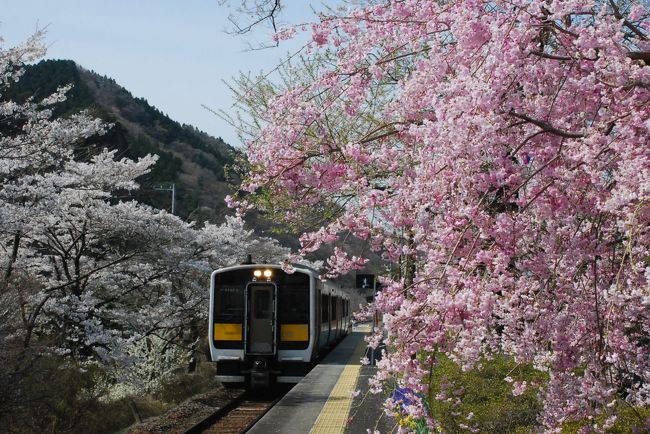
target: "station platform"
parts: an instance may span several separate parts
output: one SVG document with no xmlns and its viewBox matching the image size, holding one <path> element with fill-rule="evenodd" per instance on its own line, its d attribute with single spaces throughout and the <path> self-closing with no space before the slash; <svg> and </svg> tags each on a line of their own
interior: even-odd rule
<svg viewBox="0 0 650 434">
<path fill-rule="evenodd" d="M 372 394 L 368 392 L 368 379 L 373 375 L 377 367 L 361 365 L 360 360 L 366 354 L 367 345 L 363 338 L 372 330 L 369 324 L 362 324 L 354 328 L 352 333 L 341 342 L 267 413 L 247 432 L 251 434 L 337 434 L 365 434 L 369 428 L 371 432 L 378 430 L 383 433 L 391 432 L 395 427 L 395 421 L 389 418 L 383 413 L 382 404 L 384 397 L 380 394 Z M 361 391 L 356 397 L 351 396 L 354 390 Z"/>
</svg>

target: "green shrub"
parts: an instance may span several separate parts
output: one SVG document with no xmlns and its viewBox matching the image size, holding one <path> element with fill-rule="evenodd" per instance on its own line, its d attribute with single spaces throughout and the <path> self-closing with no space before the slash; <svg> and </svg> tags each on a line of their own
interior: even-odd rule
<svg viewBox="0 0 650 434">
<path fill-rule="evenodd" d="M 490 360 L 484 359 L 476 369 L 464 372 L 459 366 L 444 356 L 438 356 L 438 364 L 432 368 L 429 380 L 430 391 L 427 399 L 432 417 L 442 424 L 441 430 L 447 433 L 467 433 L 471 427 L 481 433 L 511 433 L 520 434 L 536 432 L 537 417 L 542 408 L 536 397 L 537 388 L 548 380 L 544 373 L 534 370 L 530 365 L 517 365 L 511 357 L 497 356 Z M 621 401 L 610 414 L 617 414 L 617 421 L 605 432 L 615 434 L 647 432 L 650 421 L 650 408 L 634 408 Z M 562 429 L 562 434 L 576 434 L 583 428 L 595 425 L 602 427 L 609 415 L 605 415 L 590 421 L 574 421 L 565 423 Z M 513 396 L 513 383 L 503 379 L 509 377 L 514 381 L 526 381 L 529 386 L 522 395 Z"/>
<path fill-rule="evenodd" d="M 613 413 L 617 415 L 617 419 L 613 426 L 605 431 L 609 434 L 623 434 L 636 433 L 640 434 L 649 432 L 650 424 L 650 408 L 634 408 L 622 402 L 615 407 Z M 577 434 L 581 428 L 596 424 L 602 427 L 608 416 L 602 416 L 590 421 L 567 422 L 562 428 L 562 434 Z"/>
<path fill-rule="evenodd" d="M 518 365 L 510 358 L 498 356 L 491 360 L 483 360 L 478 368 L 466 372 L 446 357 L 438 357 L 438 363 L 432 370 L 428 400 L 432 417 L 440 422 L 445 433 L 468 432 L 468 428 L 474 428 L 483 433 L 530 433 L 536 425 L 536 418 L 541 408 L 533 390 L 529 388 L 520 396 L 512 396 L 513 385 L 503 379 L 509 377 L 516 381 L 537 382 L 544 381 L 543 375 L 529 367 Z"/>
</svg>

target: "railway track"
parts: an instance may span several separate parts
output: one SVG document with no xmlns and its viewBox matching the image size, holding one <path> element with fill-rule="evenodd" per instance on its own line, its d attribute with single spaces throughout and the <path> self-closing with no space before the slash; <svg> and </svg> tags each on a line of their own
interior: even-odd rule
<svg viewBox="0 0 650 434">
<path fill-rule="evenodd" d="M 246 392 L 238 396 L 227 404 L 205 418 L 183 433 L 184 434 L 239 434 L 244 433 L 249 429 L 288 392 L 289 388 L 283 388 L 260 392 Z"/>
</svg>

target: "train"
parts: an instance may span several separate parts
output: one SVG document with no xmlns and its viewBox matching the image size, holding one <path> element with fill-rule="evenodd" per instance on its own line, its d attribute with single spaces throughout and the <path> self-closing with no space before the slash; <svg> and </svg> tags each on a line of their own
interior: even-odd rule
<svg viewBox="0 0 650 434">
<path fill-rule="evenodd" d="M 247 263 L 212 271 L 210 289 L 209 330 L 208 337 L 211 360 L 216 363 L 217 380 L 227 387 L 265 388 L 278 383 L 297 383 L 307 374 L 322 355 L 351 331 L 350 297 L 343 289 L 322 281 L 315 270 L 304 266 L 294 266 L 291 273 L 285 272 L 280 265 Z"/>
</svg>

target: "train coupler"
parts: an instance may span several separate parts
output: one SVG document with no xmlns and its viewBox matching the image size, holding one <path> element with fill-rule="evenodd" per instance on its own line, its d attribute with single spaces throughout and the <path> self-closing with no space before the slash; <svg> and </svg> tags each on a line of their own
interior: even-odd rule
<svg viewBox="0 0 650 434">
<path fill-rule="evenodd" d="M 250 384 L 251 388 L 268 388 L 270 385 L 270 371 L 252 371 L 250 375 Z"/>
</svg>

